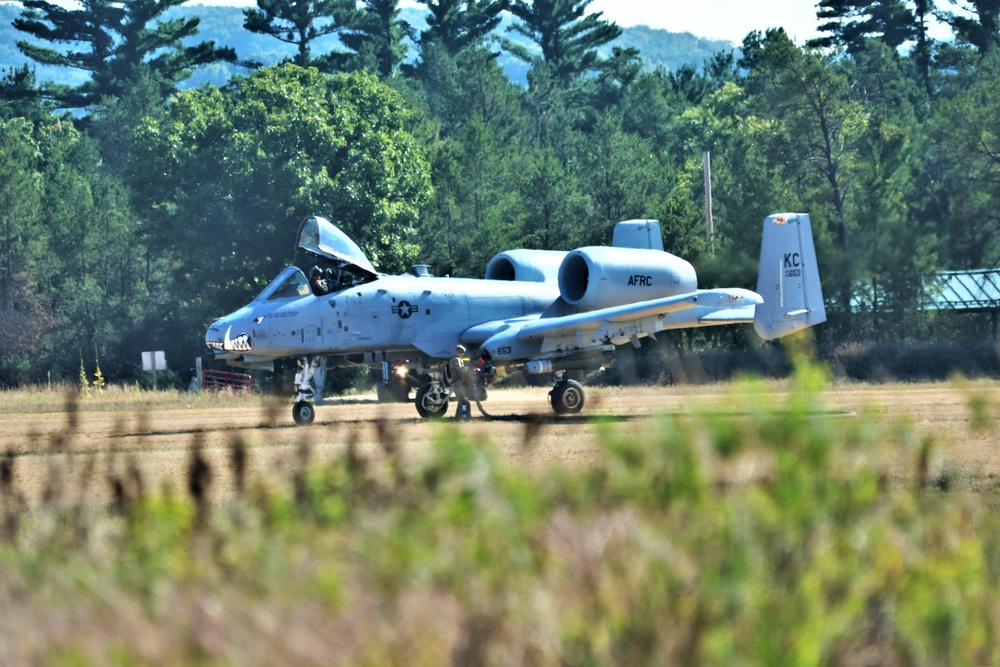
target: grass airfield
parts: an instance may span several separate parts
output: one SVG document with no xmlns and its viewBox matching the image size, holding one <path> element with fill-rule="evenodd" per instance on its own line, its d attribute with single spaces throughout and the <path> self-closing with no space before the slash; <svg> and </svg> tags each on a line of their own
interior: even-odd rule
<svg viewBox="0 0 1000 667">
<path fill-rule="evenodd" d="M 499 419 L 461 423 L 420 421 L 411 404 L 381 404 L 367 394 L 336 399 L 320 407 L 312 427 L 292 426 L 289 402 L 224 395 L 155 394 L 115 389 L 83 395 L 40 391 L 6 392 L 0 412 L 0 665 L 402 665 L 1000 664 L 1000 519 L 997 514 L 999 384 L 989 382 L 898 385 L 829 385 L 818 370 L 804 367 L 789 382 L 673 387 L 589 388 L 584 416 L 557 419 L 548 408 L 545 388 L 492 391 L 485 408 Z"/>
<path fill-rule="evenodd" d="M 317 462 L 336 460 L 350 447 L 375 464 L 386 463 L 388 441 L 402 459 L 416 463 L 426 458 L 436 437 L 452 429 L 496 451 L 503 462 L 537 468 L 549 465 L 586 466 L 600 457 L 599 437 L 607 431 L 640 440 L 665 419 L 723 418 L 739 424 L 765 411 L 783 411 L 795 389 L 788 381 L 663 387 L 587 387 L 587 404 L 579 416 L 557 417 L 547 405 L 547 388 L 493 389 L 483 406 L 492 420 L 473 407 L 474 420 L 463 424 L 453 420 L 427 421 L 419 418 L 412 403 L 380 404 L 372 393 L 330 399 L 318 407 L 316 423 L 306 428 L 293 425 L 290 400 L 214 393 L 149 392 L 116 388 L 81 395 L 63 390 L 7 392 L 0 406 L 0 452 L 16 461 L 14 482 L 32 507 L 53 496 L 52 481 L 65 490 L 83 486 L 89 503 L 111 502 L 112 487 L 104 482 L 127 466 L 139 471 L 155 488 L 184 487 L 192 450 L 199 446 L 215 474 L 209 493 L 218 501 L 231 497 L 235 487 L 230 459 L 233 442 L 242 443 L 248 452 L 246 474 L 277 479 L 294 471 L 304 453 Z M 887 431 L 886 440 L 866 453 L 895 483 L 906 484 L 919 473 L 914 440 L 930 446 L 925 474 L 955 481 L 971 489 L 989 488 L 1000 480 L 1000 382 L 960 382 L 862 385 L 841 384 L 825 387 L 810 407 L 815 420 L 861 419 Z M 718 470 L 721 476 L 738 479 L 768 473 L 764 463 L 751 458 Z M 901 444 L 892 436 L 897 428 L 907 429 L 909 441 Z"/>
</svg>

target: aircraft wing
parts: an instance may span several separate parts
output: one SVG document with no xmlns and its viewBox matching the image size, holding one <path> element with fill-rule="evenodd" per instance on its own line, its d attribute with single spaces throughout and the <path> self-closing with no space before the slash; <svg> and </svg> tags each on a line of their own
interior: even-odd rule
<svg viewBox="0 0 1000 667">
<path fill-rule="evenodd" d="M 639 339 L 669 329 L 708 326 L 727 323 L 752 321 L 754 309 L 764 301 L 758 293 L 738 288 L 697 291 L 675 296 L 592 310 L 570 315 L 499 323 L 493 322 L 479 331 L 480 335 L 492 333 L 482 346 L 490 351 L 497 363 L 505 363 L 563 357 L 578 351 L 609 345 L 619 345 L 629 341 L 638 346 Z"/>
<path fill-rule="evenodd" d="M 517 338 L 527 341 L 549 338 L 579 337 L 581 333 L 594 331 L 593 342 L 606 338 L 621 337 L 611 335 L 611 329 L 621 329 L 612 325 L 631 324 L 651 319 L 661 320 L 672 313 L 697 308 L 707 311 L 697 319 L 707 324 L 753 321 L 753 307 L 764 301 L 758 294 L 742 288 L 723 289 L 701 290 L 687 294 L 607 308 L 554 318 L 543 318 L 527 323 L 519 328 Z M 656 332 L 642 326 L 642 333 L 647 334 Z"/>
</svg>

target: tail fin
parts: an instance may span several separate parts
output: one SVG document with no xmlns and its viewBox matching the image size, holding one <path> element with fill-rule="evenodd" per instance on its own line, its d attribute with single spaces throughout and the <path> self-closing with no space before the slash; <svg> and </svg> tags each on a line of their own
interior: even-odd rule
<svg viewBox="0 0 1000 667">
<path fill-rule="evenodd" d="M 771 340 L 826 321 L 826 315 L 809 216 L 808 214 L 777 214 L 765 218 L 762 239 L 757 290 L 765 302 L 756 306 L 754 320 L 755 331 L 765 340 Z"/>
</svg>

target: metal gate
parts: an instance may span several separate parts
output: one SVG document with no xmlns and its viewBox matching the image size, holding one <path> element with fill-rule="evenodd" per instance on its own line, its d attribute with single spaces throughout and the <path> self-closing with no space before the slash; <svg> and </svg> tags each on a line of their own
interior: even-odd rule
<svg viewBox="0 0 1000 667">
<path fill-rule="evenodd" d="M 252 378 L 249 374 L 212 370 L 203 370 L 201 388 L 204 389 L 217 390 L 230 389 L 236 392 L 250 394 L 252 393 Z"/>
</svg>

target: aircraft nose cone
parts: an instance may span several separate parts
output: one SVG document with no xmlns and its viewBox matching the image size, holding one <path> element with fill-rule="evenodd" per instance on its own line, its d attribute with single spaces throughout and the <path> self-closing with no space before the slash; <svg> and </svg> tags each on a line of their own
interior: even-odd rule
<svg viewBox="0 0 1000 667">
<path fill-rule="evenodd" d="M 205 340 L 207 347 L 215 352 L 217 357 L 224 354 L 241 354 L 253 351 L 253 341 L 249 333 L 248 322 L 239 312 L 221 318 L 214 322 L 207 330 Z"/>
<path fill-rule="evenodd" d="M 225 329 L 219 320 L 212 324 L 206 332 L 205 341 L 207 347 L 212 350 L 224 350 L 224 339 Z"/>
</svg>

